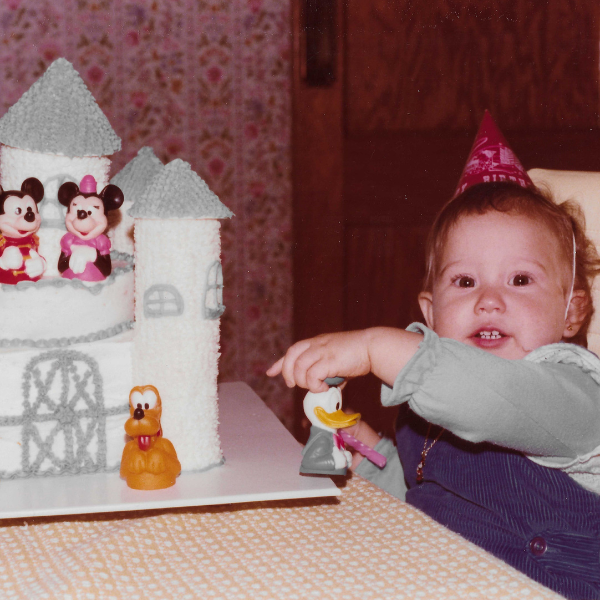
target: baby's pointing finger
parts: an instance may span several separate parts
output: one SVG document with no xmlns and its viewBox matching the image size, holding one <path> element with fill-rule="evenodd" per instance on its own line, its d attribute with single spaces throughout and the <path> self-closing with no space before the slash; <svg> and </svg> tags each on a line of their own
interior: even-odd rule
<svg viewBox="0 0 600 600">
<path fill-rule="evenodd" d="M 274 363 L 266 372 L 266 375 L 270 377 L 274 377 L 281 373 L 284 357 L 282 357 Z"/>
</svg>

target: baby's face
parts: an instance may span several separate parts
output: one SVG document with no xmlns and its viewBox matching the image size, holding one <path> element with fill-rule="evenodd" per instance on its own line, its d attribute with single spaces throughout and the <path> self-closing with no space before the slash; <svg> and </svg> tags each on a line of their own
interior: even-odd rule
<svg viewBox="0 0 600 600">
<path fill-rule="evenodd" d="M 566 259 L 561 253 L 558 241 L 545 225 L 526 216 L 494 212 L 481 215 L 467 216 L 460 219 L 450 232 L 440 263 L 440 273 L 434 285 L 432 294 L 421 294 L 420 303 L 428 326 L 442 337 L 448 337 L 508 359 L 519 359 L 538 347 L 559 341 L 572 333 L 566 331 L 565 313 L 572 273 Z"/>
</svg>

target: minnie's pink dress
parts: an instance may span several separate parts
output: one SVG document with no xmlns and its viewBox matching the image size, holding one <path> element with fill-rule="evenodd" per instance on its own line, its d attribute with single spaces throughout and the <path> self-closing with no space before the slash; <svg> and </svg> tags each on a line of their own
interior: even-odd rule
<svg viewBox="0 0 600 600">
<path fill-rule="evenodd" d="M 84 240 L 69 232 L 61 238 L 61 250 L 67 258 L 72 255 L 74 245 L 94 247 L 102 257 L 110 254 L 111 243 L 107 236 L 102 234 L 95 238 L 90 240 Z M 76 278 L 85 281 L 101 281 L 106 278 L 93 262 L 88 262 L 85 269 L 82 273 L 75 274 L 70 267 L 63 272 L 62 276 L 69 279 Z"/>
</svg>

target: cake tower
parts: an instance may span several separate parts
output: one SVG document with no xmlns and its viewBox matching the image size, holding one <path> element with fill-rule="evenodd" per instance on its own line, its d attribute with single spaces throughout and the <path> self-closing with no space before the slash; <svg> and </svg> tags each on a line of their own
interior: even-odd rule
<svg viewBox="0 0 600 600">
<path fill-rule="evenodd" d="M 122 186 L 132 213 L 124 216 L 113 237 L 117 250 L 131 249 L 130 225 L 135 227 L 135 272 L 131 253 L 111 252 L 113 271 L 105 280 L 91 284 L 59 277 L 55 272 L 64 228 L 64 209 L 57 201 L 58 187 L 67 180 L 79 184 L 85 175 L 93 175 L 100 191 L 109 180 L 110 154 L 120 149 L 120 142 L 78 74 L 66 60 L 60 58 L 0 120 L 0 149 L 1 185 L 6 189 L 19 189 L 24 178 L 37 177 L 45 186 L 45 196 L 39 207 L 43 218 L 40 249 L 49 266 L 40 281 L 24 281 L 14 285 L 0 285 L 0 369 L 4 379 L 0 391 L 0 480 L 7 478 L 118 471 L 124 444 L 124 424 L 129 415 L 128 395 L 133 385 L 156 385 L 163 399 L 163 428 L 176 447 L 184 471 L 205 469 L 223 462 L 218 433 L 217 377 L 219 350 L 219 318 L 223 311 L 219 219 L 233 216 L 188 164 L 178 159 L 164 167 L 149 147 L 144 149 L 112 180 Z M 134 323 L 134 288 L 136 301 Z"/>
<path fill-rule="evenodd" d="M 177 430 L 176 449 L 183 469 L 203 469 L 222 460 L 217 430 L 217 385 L 219 345 L 219 318 L 224 310 L 222 295 L 223 280 L 220 259 L 220 219 L 229 218 L 233 215 L 186 162 L 176 159 L 160 170 L 130 212 L 134 219 L 136 276 L 133 378 L 135 385 L 153 384 L 159 389 L 164 405 L 162 423 L 167 434 Z"/>
</svg>

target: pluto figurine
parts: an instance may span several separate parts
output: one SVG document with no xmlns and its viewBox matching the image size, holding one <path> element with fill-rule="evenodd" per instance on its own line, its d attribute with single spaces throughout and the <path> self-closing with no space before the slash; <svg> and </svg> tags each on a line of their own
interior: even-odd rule
<svg viewBox="0 0 600 600">
<path fill-rule="evenodd" d="M 320 393 L 308 392 L 305 397 L 303 406 L 305 414 L 311 423 L 310 436 L 302 453 L 303 457 L 300 468 L 300 473 L 310 475 L 345 475 L 352 461 L 352 454 L 346 450 L 344 441 L 337 430 L 355 425 L 361 415 L 357 413 L 349 415 L 341 411 L 342 401 L 341 390 L 337 387 L 330 387 L 328 391 Z"/>
<path fill-rule="evenodd" d="M 171 487 L 181 471 L 181 466 L 172 443 L 163 437 L 160 421 L 162 412 L 162 404 L 158 390 L 151 385 L 133 387 L 129 396 L 130 416 L 125 425 L 125 432 L 132 438 L 124 447 L 121 464 L 120 474 L 130 488 L 141 490 L 153 490 Z"/>
</svg>

